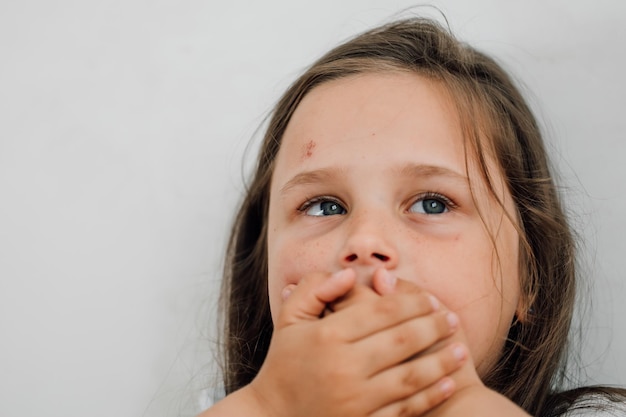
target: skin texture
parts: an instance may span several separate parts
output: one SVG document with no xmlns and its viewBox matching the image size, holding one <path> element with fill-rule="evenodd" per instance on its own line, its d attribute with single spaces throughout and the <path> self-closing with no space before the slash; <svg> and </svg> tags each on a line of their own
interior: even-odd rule
<svg viewBox="0 0 626 417">
<path fill-rule="evenodd" d="M 391 284 L 384 269 L 377 270 L 372 277 L 373 288 L 356 284 L 356 272 L 350 268 L 333 275 L 318 273 L 309 274 L 283 294 L 284 302 L 276 321 L 271 346 L 261 370 L 252 382 L 206 411 L 202 416 L 293 417 L 333 416 L 376 417 L 420 416 L 432 410 L 451 396 L 457 387 L 480 386 L 463 344 L 453 340 L 459 326 L 455 315 L 442 309 L 441 305 L 414 285 L 400 281 Z M 338 309 L 320 319 L 320 315 L 330 302 Z"/>
<path fill-rule="evenodd" d="M 312 90 L 298 106 L 285 132 L 272 177 L 268 230 L 268 286 L 274 330 L 265 362 L 252 382 L 206 411 L 202 416 L 293 417 L 333 416 L 374 417 L 424 416 L 520 416 L 527 415 L 506 398 L 486 388 L 478 376 L 494 363 L 520 302 L 517 268 L 518 235 L 504 212 L 487 191 L 474 166 L 466 166 L 463 140 L 454 108 L 437 84 L 413 73 L 365 74 L 328 82 Z M 492 179 L 509 214 L 515 211 L 497 169 L 491 169 Z"/>
<path fill-rule="evenodd" d="M 479 374 L 485 373 L 497 358 L 517 309 L 521 305 L 518 278 L 518 236 L 514 227 L 489 192 L 472 161 L 466 166 L 464 143 L 457 115 L 449 98 L 437 83 L 415 74 L 387 73 L 361 75 L 328 82 L 312 90 L 297 108 L 287 128 L 277 157 L 271 186 L 268 237 L 269 292 L 272 315 L 275 322 L 282 307 L 282 291 L 286 286 L 297 284 L 304 275 L 314 272 L 331 273 L 348 267 L 355 270 L 357 283 L 369 285 L 375 268 L 384 268 L 394 276 L 413 283 L 437 297 L 445 306 L 459 315 L 462 327 L 467 335 L 469 348 Z M 507 210 L 514 214 L 514 208 L 500 173 L 492 165 L 490 176 Z M 447 208 L 440 214 L 424 214 L 424 203 Z M 324 213 L 322 207 L 336 209 Z"/>
</svg>

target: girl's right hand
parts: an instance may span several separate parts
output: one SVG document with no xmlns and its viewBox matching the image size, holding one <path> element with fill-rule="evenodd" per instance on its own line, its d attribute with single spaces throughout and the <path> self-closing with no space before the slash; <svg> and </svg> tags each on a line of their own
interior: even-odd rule
<svg viewBox="0 0 626 417">
<path fill-rule="evenodd" d="M 437 301 L 425 293 L 420 294 L 392 293 L 381 296 L 368 287 L 355 285 L 354 271 L 347 269 L 335 274 L 312 274 L 303 278 L 284 302 L 275 323 L 273 336 L 267 357 L 259 373 L 252 383 L 241 390 L 259 406 L 259 414 L 276 417 L 333 416 L 350 416 L 395 417 L 403 415 L 420 415 L 440 404 L 454 392 L 454 381 L 447 376 L 461 367 L 467 356 L 463 346 L 458 344 L 432 349 L 437 343 L 451 336 L 459 325 L 455 314 L 439 310 Z M 322 317 L 327 306 L 350 293 L 351 303 L 340 311 Z"/>
</svg>

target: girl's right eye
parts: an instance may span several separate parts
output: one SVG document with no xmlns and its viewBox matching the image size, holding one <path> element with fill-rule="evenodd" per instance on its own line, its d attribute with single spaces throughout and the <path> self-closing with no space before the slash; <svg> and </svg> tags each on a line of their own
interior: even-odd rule
<svg viewBox="0 0 626 417">
<path fill-rule="evenodd" d="M 318 200 L 311 200 L 304 204 L 300 209 L 305 215 L 312 216 L 320 217 L 325 216 L 340 215 L 344 215 L 347 211 L 342 205 L 337 202 L 333 200 L 327 199 L 320 199 Z"/>
</svg>

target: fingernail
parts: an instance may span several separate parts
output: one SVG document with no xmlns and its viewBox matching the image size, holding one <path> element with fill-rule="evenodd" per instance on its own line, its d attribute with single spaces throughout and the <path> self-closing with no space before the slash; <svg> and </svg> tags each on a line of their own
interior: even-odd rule
<svg viewBox="0 0 626 417">
<path fill-rule="evenodd" d="M 429 295 L 429 297 L 433 310 L 436 311 L 439 309 L 440 305 L 440 303 L 436 297 L 432 295 Z"/>
<path fill-rule="evenodd" d="M 446 318 L 448 322 L 451 329 L 455 329 L 458 326 L 459 322 L 458 316 L 454 313 L 452 312 L 448 312 Z"/>
<path fill-rule="evenodd" d="M 445 377 L 447 378 L 443 378 L 439 384 L 439 389 L 443 392 L 446 397 L 449 397 L 452 393 L 454 389 L 454 381 L 450 378 Z"/>
<path fill-rule="evenodd" d="M 466 352 L 464 347 L 460 344 L 454 344 L 452 348 L 452 352 L 454 356 L 459 362 L 464 360 L 466 357 Z"/>
<path fill-rule="evenodd" d="M 293 290 L 295 287 L 295 285 L 291 284 L 290 284 L 283 289 L 281 294 L 283 301 L 287 299 L 291 294 Z"/>
</svg>

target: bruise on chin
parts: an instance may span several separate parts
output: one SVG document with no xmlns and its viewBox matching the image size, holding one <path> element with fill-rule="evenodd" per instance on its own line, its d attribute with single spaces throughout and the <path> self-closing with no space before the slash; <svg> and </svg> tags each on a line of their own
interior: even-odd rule
<svg viewBox="0 0 626 417">
<path fill-rule="evenodd" d="M 316 146 L 316 142 L 310 139 L 307 143 L 302 146 L 301 160 L 304 161 L 312 157 Z"/>
</svg>

